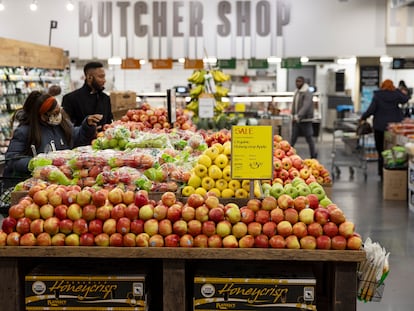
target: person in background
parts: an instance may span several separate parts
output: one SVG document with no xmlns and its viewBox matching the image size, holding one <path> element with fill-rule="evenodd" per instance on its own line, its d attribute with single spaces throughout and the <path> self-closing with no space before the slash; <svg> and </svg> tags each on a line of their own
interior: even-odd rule
<svg viewBox="0 0 414 311">
<path fill-rule="evenodd" d="M 75 127 L 76 126 L 80 126 L 83 121 L 87 116 L 95 114 L 101 114 L 103 117 L 98 124 L 98 130 L 101 130 L 103 125 L 110 124 L 113 120 L 113 116 L 111 106 L 110 97 L 103 92 L 105 83 L 105 71 L 102 63 L 98 62 L 89 62 L 84 67 L 85 82 L 82 87 L 63 96 L 62 103 L 62 107 L 69 116 Z"/>
<path fill-rule="evenodd" d="M 373 116 L 373 125 L 375 145 L 378 156 L 378 175 L 382 177 L 383 169 L 383 160 L 382 153 L 384 150 L 384 134 L 387 129 L 389 123 L 394 122 L 400 122 L 404 119 L 403 111 L 400 109 L 399 104 L 404 104 L 409 100 L 409 96 L 405 94 L 395 87 L 392 81 L 387 79 L 382 82 L 379 90 L 374 91 L 374 94 L 370 105 L 366 111 L 362 115 L 359 122 L 364 122 L 371 116 Z"/>
<path fill-rule="evenodd" d="M 62 90 L 60 86 L 55 84 L 56 85 L 51 85 L 48 90 L 48 94 L 52 96 L 56 97 L 61 94 Z"/>
<path fill-rule="evenodd" d="M 305 81 L 304 76 L 300 76 L 296 78 L 296 89 L 293 97 L 292 110 L 292 128 L 291 145 L 294 146 L 299 136 L 300 135 L 304 136 L 309 147 L 310 154 L 311 158 L 317 158 L 317 153 L 314 140 L 313 139 L 313 124 L 312 124 L 314 113 L 313 95 L 309 90 L 309 85 Z"/>
<path fill-rule="evenodd" d="M 96 134 L 96 126 L 103 116 L 96 114 L 90 115 L 83 120 L 82 124 L 78 127 L 74 127 L 66 114 L 53 96 L 37 91 L 33 91 L 29 95 L 24 103 L 22 117 L 18 126 L 14 132 L 5 155 L 6 165 L 3 174 L 4 177 L 30 177 L 28 165 L 33 156 L 40 153 L 46 153 L 50 151 L 57 150 L 71 149 L 78 146 L 89 145 Z"/>
</svg>

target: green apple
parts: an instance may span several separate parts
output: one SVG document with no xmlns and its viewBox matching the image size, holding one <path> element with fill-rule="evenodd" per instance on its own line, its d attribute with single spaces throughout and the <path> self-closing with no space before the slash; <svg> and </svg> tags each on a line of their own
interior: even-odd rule
<svg viewBox="0 0 414 311">
<path fill-rule="evenodd" d="M 320 202 L 326 195 L 325 191 L 322 186 L 318 186 L 320 187 L 315 187 L 311 188 L 311 193 L 315 194 L 318 198 Z"/>
<path fill-rule="evenodd" d="M 307 184 L 306 183 L 304 184 L 300 184 L 297 186 L 296 187 L 298 191 L 298 195 L 304 196 L 308 196 L 306 195 L 311 194 L 311 190 Z"/>
<path fill-rule="evenodd" d="M 287 194 L 292 197 L 292 199 L 296 198 L 298 195 L 298 191 L 296 187 L 295 187 L 291 184 L 286 184 L 284 187 L 284 193 Z"/>
<path fill-rule="evenodd" d="M 292 181 L 291 182 L 292 185 L 296 187 L 301 184 L 305 184 L 306 186 L 306 182 L 300 177 L 294 177 Z"/>
<path fill-rule="evenodd" d="M 284 188 L 282 184 L 278 183 L 274 183 L 271 187 L 270 192 L 269 190 L 270 195 L 277 199 L 280 195 L 284 193 Z"/>
<path fill-rule="evenodd" d="M 309 184 L 308 186 L 312 189 L 315 187 L 322 187 L 318 182 L 314 181 L 310 183 Z"/>
<path fill-rule="evenodd" d="M 330 199 L 326 196 L 325 196 L 320 200 L 319 204 L 323 206 L 323 207 L 327 207 L 328 205 L 332 203 L 331 199 Z"/>
</svg>

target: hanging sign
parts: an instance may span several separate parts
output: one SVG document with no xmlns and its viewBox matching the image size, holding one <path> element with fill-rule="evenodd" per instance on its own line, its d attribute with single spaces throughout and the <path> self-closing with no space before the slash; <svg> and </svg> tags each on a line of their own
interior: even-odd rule
<svg viewBox="0 0 414 311">
<path fill-rule="evenodd" d="M 236 69 L 236 58 L 232 58 L 230 59 L 218 59 L 217 64 L 219 68 L 224 69 Z"/>
<path fill-rule="evenodd" d="M 259 59 L 253 58 L 248 60 L 248 68 L 251 69 L 265 69 L 269 68 L 267 59 Z"/>
<path fill-rule="evenodd" d="M 139 59 L 131 58 L 125 58 L 127 59 L 123 59 L 122 58 L 121 69 L 140 69 L 141 67 Z"/>
<path fill-rule="evenodd" d="M 272 179 L 273 175 L 273 135 L 272 126 L 232 126 L 231 139 L 232 152 L 231 171 L 232 179 Z"/>
<path fill-rule="evenodd" d="M 203 59 L 190 59 L 186 58 L 184 64 L 184 69 L 202 69 L 204 68 L 204 64 Z"/>
<path fill-rule="evenodd" d="M 150 62 L 152 63 L 152 69 L 172 69 L 173 67 L 173 60 L 171 59 L 154 59 Z"/>
<path fill-rule="evenodd" d="M 282 68 L 291 69 L 298 69 L 302 68 L 302 64 L 300 58 L 285 58 L 283 59 L 282 60 L 281 66 Z"/>
</svg>

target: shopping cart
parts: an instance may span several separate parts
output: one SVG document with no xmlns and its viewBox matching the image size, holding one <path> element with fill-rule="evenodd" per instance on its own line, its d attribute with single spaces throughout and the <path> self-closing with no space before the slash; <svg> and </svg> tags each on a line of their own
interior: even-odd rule
<svg viewBox="0 0 414 311">
<path fill-rule="evenodd" d="M 368 136 L 373 134 L 359 135 L 356 134 L 356 130 L 358 121 L 353 119 L 341 119 L 334 121 L 334 125 L 331 156 L 332 160 L 331 171 L 332 180 L 338 179 L 341 174 L 341 167 L 348 167 L 349 171 L 349 178 L 354 178 L 355 169 L 359 169 L 362 171 L 365 181 L 367 178 L 367 151 L 366 147 L 373 138 Z"/>
</svg>

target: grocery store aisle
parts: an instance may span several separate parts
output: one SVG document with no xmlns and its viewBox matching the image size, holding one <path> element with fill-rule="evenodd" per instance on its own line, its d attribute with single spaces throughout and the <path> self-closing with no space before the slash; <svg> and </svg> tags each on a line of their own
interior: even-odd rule
<svg viewBox="0 0 414 311">
<path fill-rule="evenodd" d="M 347 167 L 341 168 L 341 176 L 334 181 L 331 200 L 343 209 L 347 218 L 355 223 L 357 232 L 361 234 L 364 241 L 368 236 L 374 241 L 380 243 L 390 254 L 390 274 L 386 280 L 383 296 L 380 302 L 358 302 L 358 311 L 414 311 L 414 281 L 414 225 L 414 213 L 409 211 L 406 201 L 386 201 L 382 199 L 382 184 L 376 170 L 376 162 L 368 162 L 368 179 L 364 181 L 363 173 L 357 170 L 351 180 Z M 318 160 L 330 170 L 331 162 L 331 146 L 330 134 L 324 134 L 322 141 L 317 142 L 319 153 Z M 295 146 L 299 155 L 303 158 L 307 158 L 309 154 L 306 143 L 302 137 Z"/>
</svg>

